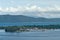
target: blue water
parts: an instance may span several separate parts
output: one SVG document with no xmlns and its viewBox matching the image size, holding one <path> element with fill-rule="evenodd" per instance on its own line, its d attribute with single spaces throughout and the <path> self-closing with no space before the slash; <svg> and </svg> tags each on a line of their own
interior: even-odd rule
<svg viewBox="0 0 60 40">
<path fill-rule="evenodd" d="M 60 24 L 60 22 L 24 22 L 16 23 L 18 22 L 14 23 L 0 23 L 0 26 L 17 26 L 28 25 L 52 25 L 50 24 L 54 25 L 52 24 L 56 25 L 54 24 Z"/>
<path fill-rule="evenodd" d="M 2 31 L 4 30 L 0 31 L 0 40 L 60 40 L 60 29 L 58 30 L 46 30 L 45 32 L 39 31 L 41 32 L 25 32 L 15 33 L 11 33 L 7 32 L 9 33 Z"/>
</svg>

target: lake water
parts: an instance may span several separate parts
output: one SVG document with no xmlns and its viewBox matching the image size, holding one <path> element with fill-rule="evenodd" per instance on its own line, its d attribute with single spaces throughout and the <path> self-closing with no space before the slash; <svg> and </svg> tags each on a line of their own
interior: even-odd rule
<svg viewBox="0 0 60 40">
<path fill-rule="evenodd" d="M 11 33 L 7 32 L 9 33 L 5 32 L 3 31 L 5 30 L 0 30 L 0 40 L 60 40 L 60 29 L 56 29 L 58 30 L 47 30 L 43 32 L 42 31 L 38 32 L 25 32 L 15 33 Z"/>
<path fill-rule="evenodd" d="M 60 24 L 60 22 L 24 22 L 16 23 L 18 22 L 14 23 L 0 23 L 0 26 L 17 26 L 28 25 L 48 25 L 53 24 L 51 25 L 55 24 L 53 25 L 57 24 Z"/>
</svg>

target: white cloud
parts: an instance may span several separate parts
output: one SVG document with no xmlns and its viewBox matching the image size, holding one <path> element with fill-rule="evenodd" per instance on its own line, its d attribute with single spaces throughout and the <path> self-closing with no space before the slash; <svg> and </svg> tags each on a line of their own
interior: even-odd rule
<svg viewBox="0 0 60 40">
<path fill-rule="evenodd" d="M 32 6 L 26 6 L 22 7 L 24 6 L 15 7 L 3 8 L 0 7 L 0 11 L 5 12 L 12 12 L 25 11 L 37 11 L 42 12 L 55 11 L 60 11 L 60 7 L 59 6 L 49 7 L 44 8 L 34 5 Z"/>
<path fill-rule="evenodd" d="M 47 8 L 39 7 L 39 6 L 33 5 L 33 6 L 18 6 L 18 7 L 9 7 L 9 8 L 2 8 L 0 7 L 0 12 L 8 12 L 9 14 L 12 14 L 12 15 L 27 15 L 27 16 L 33 16 L 33 17 L 60 18 L 60 7 L 56 5 L 54 7 L 46 7 Z M 9 12 L 12 12 L 12 13 L 9 13 Z M 1 13 L 0 13 L 1 16 Z M 21 12 L 19 13 L 19 12 Z M 5 14 L 6 14 L 6 13 Z M 13 13 L 13 14 L 12 13 Z"/>
</svg>

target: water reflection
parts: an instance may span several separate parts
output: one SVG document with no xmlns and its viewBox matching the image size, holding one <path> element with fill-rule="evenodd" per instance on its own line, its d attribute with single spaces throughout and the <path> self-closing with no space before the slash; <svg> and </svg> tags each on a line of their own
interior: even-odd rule
<svg viewBox="0 0 60 40">
<path fill-rule="evenodd" d="M 0 40 L 60 40 L 60 29 L 56 30 L 51 30 L 43 32 L 42 31 L 38 32 L 23 32 L 17 33 L 19 32 L 15 33 L 17 32 L 12 33 L 8 32 L 4 32 L 4 30 L 0 30 Z"/>
</svg>

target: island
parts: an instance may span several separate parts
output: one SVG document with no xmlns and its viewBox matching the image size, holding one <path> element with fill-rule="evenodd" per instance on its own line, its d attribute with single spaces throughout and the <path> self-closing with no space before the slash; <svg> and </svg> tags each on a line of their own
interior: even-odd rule
<svg viewBox="0 0 60 40">
<path fill-rule="evenodd" d="M 46 31 L 44 30 L 56 29 L 60 29 L 60 25 L 26 25 L 22 26 L 0 26 L 0 29 L 4 29 L 6 33 L 7 32 L 27 32 L 25 31 L 29 32 L 27 31 L 37 30 L 35 31 L 39 30 Z"/>
</svg>

